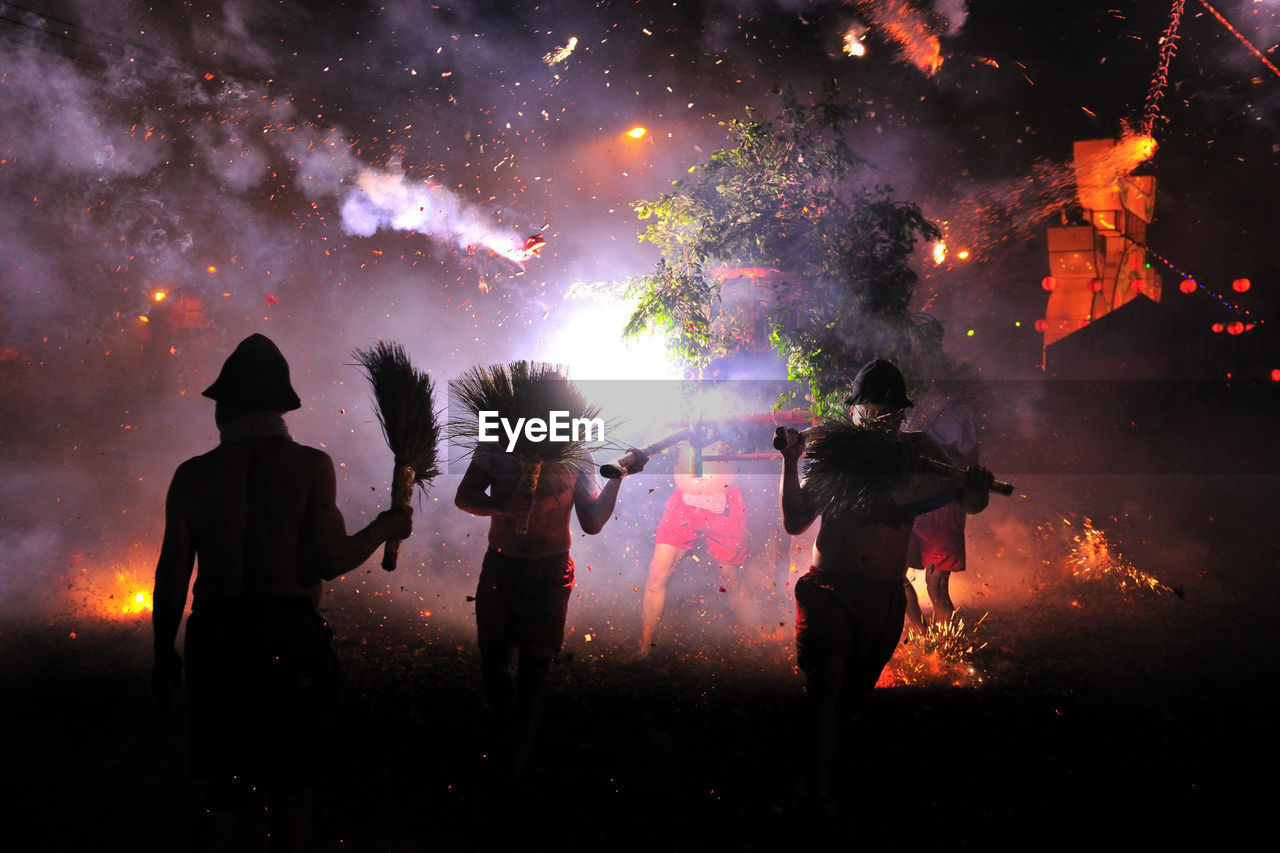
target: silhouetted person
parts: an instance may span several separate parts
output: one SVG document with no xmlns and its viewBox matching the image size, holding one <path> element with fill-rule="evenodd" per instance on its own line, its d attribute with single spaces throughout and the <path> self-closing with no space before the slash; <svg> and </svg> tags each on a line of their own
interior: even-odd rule
<svg viewBox="0 0 1280 853">
<path fill-rule="evenodd" d="M 709 463 L 699 475 L 695 470 L 695 456 L 691 444 L 683 442 L 679 444 L 675 475 L 676 488 L 666 504 L 655 535 L 655 547 L 648 569 L 642 604 L 642 628 L 634 658 L 645 658 L 652 648 L 664 608 L 667 585 L 676 565 L 701 538 L 706 541 L 709 556 L 718 563 L 721 583 L 728 591 L 735 614 L 742 621 L 747 611 L 743 566 L 747 558 L 745 501 L 732 463 Z M 730 448 L 722 441 L 712 446 L 716 452 L 726 452 Z"/>
<path fill-rule="evenodd" d="M 520 488 L 520 464 L 513 454 L 477 450 L 456 493 L 455 505 L 473 515 L 491 517 L 488 541 L 475 598 L 477 627 L 485 694 L 500 732 L 506 736 L 508 782 L 520 778 L 529 754 L 542 687 L 551 662 L 562 646 L 568 605 L 574 579 L 574 565 L 569 553 L 571 541 L 570 518 L 575 511 L 583 532 L 597 535 L 613 513 L 622 479 L 610 479 L 598 494 L 594 473 L 579 463 L 544 464 L 534 492 Z M 510 667 L 513 651 L 517 653 L 516 680 L 512 683 Z M 627 473 L 639 473 L 648 459 L 641 457 Z M 525 518 L 528 532 L 519 532 Z"/>
<path fill-rule="evenodd" d="M 806 676 L 808 735 L 806 769 L 808 797 L 821 816 L 832 817 L 828 789 L 837 738 L 837 709 L 842 699 L 871 691 L 896 648 L 902 628 L 905 605 L 904 578 L 913 516 L 934 508 L 942 501 L 958 501 L 968 513 L 980 512 L 987 505 L 991 473 L 975 466 L 967 471 L 963 487 L 934 489 L 932 493 L 884 491 L 855 510 L 833 511 L 811 499 L 812 483 L 801 484 L 797 464 L 805 448 L 805 438 L 794 430 L 787 430 L 780 495 L 783 524 L 789 535 L 800 535 L 821 515 L 822 521 L 813 549 L 811 569 L 796 582 L 797 617 L 796 634 L 798 664 Z M 902 374 L 889 362 L 875 359 L 858 373 L 847 401 L 854 424 L 896 433 L 910 404 Z M 910 454 L 946 460 L 940 448 L 921 433 L 906 433 L 894 440 L 909 442 Z M 810 482 L 816 473 L 811 465 L 808 473 Z"/>
<path fill-rule="evenodd" d="M 174 647 L 194 566 L 198 568 L 184 645 L 190 706 L 190 771 L 210 781 L 196 829 L 196 848 L 206 848 L 220 841 L 225 849 L 246 849 L 263 843 L 248 824 L 251 799 L 266 799 L 272 850 L 303 849 L 309 843 L 312 790 L 335 716 L 338 673 L 328 627 L 316 611 L 324 582 L 357 568 L 386 540 L 407 538 L 412 528 L 409 508 L 389 509 L 352 536 L 336 504 L 336 480 L 332 460 L 325 452 L 293 442 L 282 415 L 300 407 L 284 357 L 269 339 L 256 333 L 240 343 L 204 395 L 216 400 L 215 417 L 222 441 L 212 451 L 184 462 L 175 473 L 166 498 L 164 539 L 155 574 L 154 602 L 155 662 L 151 684 L 158 703 L 169 708 L 183 663 Z"/>
</svg>

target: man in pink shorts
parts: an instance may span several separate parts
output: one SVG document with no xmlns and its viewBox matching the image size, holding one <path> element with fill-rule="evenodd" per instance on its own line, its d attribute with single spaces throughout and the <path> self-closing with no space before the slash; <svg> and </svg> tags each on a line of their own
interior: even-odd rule
<svg viewBox="0 0 1280 853">
<path fill-rule="evenodd" d="M 706 541 L 709 556 L 718 563 L 722 586 L 729 592 L 734 610 L 740 613 L 744 592 L 741 581 L 742 567 L 746 560 L 746 525 L 745 502 L 731 463 L 708 463 L 700 476 L 695 476 L 695 459 L 692 446 L 682 443 L 679 447 L 675 476 L 676 488 L 666 504 L 655 538 L 655 549 L 649 566 L 642 607 L 642 629 L 636 656 L 644 658 L 652 648 L 665 603 L 667 584 L 676 565 L 701 539 Z M 725 452 L 729 447 L 721 441 L 708 448 L 714 452 Z"/>
</svg>

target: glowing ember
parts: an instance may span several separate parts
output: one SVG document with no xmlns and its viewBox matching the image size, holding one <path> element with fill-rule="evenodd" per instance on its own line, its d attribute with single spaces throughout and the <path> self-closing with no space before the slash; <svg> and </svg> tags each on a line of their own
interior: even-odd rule
<svg viewBox="0 0 1280 853">
<path fill-rule="evenodd" d="M 1085 517 L 1082 522 L 1081 533 L 1073 538 L 1068 563 L 1073 577 L 1083 580 L 1095 580 L 1108 579 L 1124 590 L 1135 588 L 1147 589 L 1157 594 L 1174 591 L 1153 576 L 1139 570 L 1123 557 L 1104 532 L 1096 528 L 1089 518 Z M 1064 518 L 1064 523 L 1070 525 L 1070 521 Z"/>
<path fill-rule="evenodd" d="M 628 131 L 627 136 L 634 139 L 639 139 L 645 136 L 647 132 L 644 127 L 637 126 Z"/>
<path fill-rule="evenodd" d="M 206 269 L 209 274 L 215 274 L 218 272 L 217 267 L 213 265 L 209 265 Z"/>
<path fill-rule="evenodd" d="M 552 66 L 567 59 L 572 54 L 578 43 L 578 38 L 575 36 L 570 38 L 566 44 L 543 56 L 542 61 L 549 66 Z"/>
<path fill-rule="evenodd" d="M 946 243 L 942 241 L 938 241 L 933 244 L 932 249 L 932 257 L 935 265 L 941 265 L 945 260 L 947 256 L 947 247 Z"/>
<path fill-rule="evenodd" d="M 158 303 L 163 301 L 166 297 L 166 293 L 163 291 L 157 291 L 153 296 L 154 301 Z"/>
</svg>

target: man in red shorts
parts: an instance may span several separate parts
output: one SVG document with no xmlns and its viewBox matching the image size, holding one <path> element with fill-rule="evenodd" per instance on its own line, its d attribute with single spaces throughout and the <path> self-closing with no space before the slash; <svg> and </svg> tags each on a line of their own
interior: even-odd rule
<svg viewBox="0 0 1280 853">
<path fill-rule="evenodd" d="M 729 591 L 734 612 L 743 613 L 745 595 L 741 575 L 746 556 L 746 528 L 745 503 L 732 463 L 707 463 L 700 477 L 696 475 L 694 451 L 690 443 L 679 444 L 675 475 L 676 488 L 667 502 L 656 533 L 654 550 L 648 570 L 642 605 L 642 629 L 635 658 L 645 658 L 651 650 L 665 604 L 666 588 L 675 566 L 701 539 L 706 540 L 709 556 L 718 563 L 722 585 Z M 728 451 L 728 445 L 721 441 L 708 447 L 715 453 Z"/>
<path fill-rule="evenodd" d="M 933 609 L 933 624 L 939 625 L 949 623 L 956 611 L 949 592 L 949 583 L 952 573 L 965 571 L 966 565 L 965 531 L 966 513 L 959 504 L 951 503 L 916 518 L 908 553 L 908 566 L 924 570 L 927 590 Z M 945 451 L 949 464 L 964 469 L 979 462 L 979 444 L 977 423 L 969 408 L 962 402 L 948 402 L 930 417 L 912 416 L 910 427 L 929 436 Z M 920 604 L 914 588 L 908 581 L 906 585 L 907 599 L 906 628 L 923 633 L 924 627 Z"/>
<path fill-rule="evenodd" d="M 797 465 L 805 449 L 805 438 L 794 430 L 786 430 L 780 498 L 784 526 L 791 536 L 805 532 L 821 514 L 822 522 L 813 548 L 812 567 L 796 584 L 797 615 L 796 634 L 798 664 L 806 676 L 808 732 L 806 771 L 808 797 L 818 814 L 829 819 L 835 815 L 827 796 L 836 742 L 837 709 L 842 699 L 871 691 L 897 646 L 905 608 L 904 584 L 907 552 L 913 516 L 937 506 L 938 499 L 959 502 L 968 513 L 979 512 L 986 507 L 992 474 L 976 466 L 967 470 L 964 485 L 929 491 L 913 487 L 913 493 L 899 497 L 891 491 L 854 510 L 835 510 L 812 499 L 814 470 L 811 465 L 805 485 L 801 484 Z M 856 376 L 848 402 L 854 423 L 897 433 L 904 418 L 904 410 L 911 405 L 901 373 L 891 363 L 878 359 L 865 366 Z M 940 447 L 919 433 L 903 435 L 912 453 L 944 459 Z"/>
</svg>

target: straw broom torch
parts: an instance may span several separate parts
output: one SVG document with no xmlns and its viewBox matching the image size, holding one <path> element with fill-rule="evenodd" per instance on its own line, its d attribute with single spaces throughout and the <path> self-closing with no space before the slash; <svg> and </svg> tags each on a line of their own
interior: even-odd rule
<svg viewBox="0 0 1280 853">
<path fill-rule="evenodd" d="M 440 431 L 434 406 L 434 388 L 429 376 L 413 367 L 401 345 L 381 341 L 369 350 L 353 350 L 353 356 L 366 371 L 377 406 L 377 415 L 387 443 L 394 456 L 394 468 L 391 489 L 391 505 L 409 506 L 415 484 L 424 489 L 439 472 L 436 463 L 436 448 Z M 401 540 L 387 540 L 381 566 L 389 572 L 396 568 Z"/>
<path fill-rule="evenodd" d="M 965 471 L 935 459 L 925 456 L 919 456 L 920 460 L 929 468 L 930 472 L 947 479 L 962 482 L 965 478 Z M 995 481 L 988 490 L 1007 497 L 1013 493 L 1015 486 L 1006 482 Z M 774 448 L 780 451 L 787 446 L 786 428 L 780 426 L 775 429 L 775 435 L 773 442 Z M 797 431 L 801 437 L 807 439 L 822 433 L 822 427 L 811 427 Z"/>
<path fill-rule="evenodd" d="M 507 365 L 496 364 L 471 368 L 450 386 L 451 398 L 466 415 L 450 423 L 451 431 L 456 439 L 466 442 L 475 428 L 475 419 L 482 412 L 499 412 L 505 417 L 546 419 L 552 411 L 565 411 L 572 417 L 595 417 L 599 409 L 589 403 L 556 365 L 537 362 L 517 361 Z M 520 474 L 515 488 L 532 493 L 536 492 L 544 465 L 580 464 L 589 459 L 587 444 L 580 440 L 534 443 L 521 436 L 512 455 L 518 460 Z M 525 516 L 516 520 L 515 532 L 522 535 L 528 533 L 533 511 L 532 503 Z"/>
</svg>

